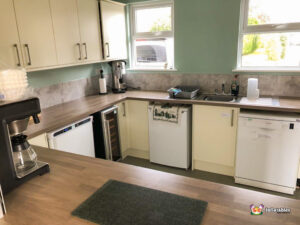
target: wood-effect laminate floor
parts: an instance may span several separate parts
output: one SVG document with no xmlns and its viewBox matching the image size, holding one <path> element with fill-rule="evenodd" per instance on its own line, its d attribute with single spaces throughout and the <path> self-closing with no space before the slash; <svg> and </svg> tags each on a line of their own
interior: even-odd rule
<svg viewBox="0 0 300 225">
<path fill-rule="evenodd" d="M 270 194 L 280 196 L 294 199 L 299 200 L 299 205 L 300 203 L 300 190 L 298 187 L 294 195 L 292 195 L 276 192 L 263 189 L 249 186 L 235 183 L 234 181 L 234 177 L 218 174 L 197 170 L 191 171 L 193 170 L 187 170 L 171 167 L 166 166 L 152 163 L 148 160 L 134 157 L 130 156 L 128 156 L 123 160 L 120 162 L 131 165 L 138 166 L 151 169 L 174 174 L 193 178 L 200 179 L 217 183 L 222 184 L 228 185 L 236 187 Z"/>
</svg>

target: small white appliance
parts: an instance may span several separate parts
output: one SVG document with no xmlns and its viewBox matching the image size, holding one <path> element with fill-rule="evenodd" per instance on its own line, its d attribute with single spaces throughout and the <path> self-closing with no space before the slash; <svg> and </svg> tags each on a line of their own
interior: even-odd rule
<svg viewBox="0 0 300 225">
<path fill-rule="evenodd" d="M 178 122 L 173 122 L 162 120 L 155 120 L 153 115 L 154 111 L 154 105 L 150 105 L 148 109 L 149 127 L 149 134 L 150 156 L 150 161 L 158 164 L 181 168 L 187 169 L 190 167 L 191 157 L 191 107 L 182 106 L 178 107 Z"/>
<path fill-rule="evenodd" d="M 235 182 L 243 184 L 271 190 L 289 194 L 293 194 L 296 188 L 297 177 L 299 165 L 300 149 L 300 143 L 299 139 L 300 135 L 300 123 L 299 116 L 295 114 L 274 114 L 250 112 L 241 112 L 239 118 L 237 145 L 235 177 Z"/>
<path fill-rule="evenodd" d="M 249 78 L 248 81 L 247 92 L 247 96 L 248 100 L 257 100 L 259 97 L 258 80 L 257 78 Z"/>
<path fill-rule="evenodd" d="M 93 117 L 87 117 L 87 118 L 80 120 L 76 122 L 54 131 L 47 134 L 48 141 L 49 147 L 54 149 L 63 151 L 77 154 L 86 156 L 95 157 L 94 139 L 93 134 L 93 127 L 92 123 L 93 121 Z"/>
</svg>

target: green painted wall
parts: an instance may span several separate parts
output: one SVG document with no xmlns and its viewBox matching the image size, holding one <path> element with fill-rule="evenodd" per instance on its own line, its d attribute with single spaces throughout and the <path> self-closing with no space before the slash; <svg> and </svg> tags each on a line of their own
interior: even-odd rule
<svg viewBox="0 0 300 225">
<path fill-rule="evenodd" d="M 27 74 L 28 76 L 29 85 L 32 87 L 42 87 L 51 85 L 59 83 L 66 82 L 74 80 L 77 80 L 94 76 L 97 74 L 97 70 L 102 66 L 103 70 L 104 70 L 104 74 L 106 74 L 110 73 L 110 66 L 106 63 L 97 63 L 99 64 L 94 64 L 78 66 L 69 67 L 57 69 L 46 70 L 42 71 L 30 72 Z"/>
<path fill-rule="evenodd" d="M 231 74 L 236 65 L 239 22 L 240 4 L 240 0 L 174 0 L 175 10 L 175 65 L 179 73 L 190 73 L 227 74 Z M 128 3 L 137 2 L 141 2 L 144 0 L 119 0 L 122 2 Z"/>
<path fill-rule="evenodd" d="M 237 46 L 240 0 L 174 0 L 175 4 L 175 63 L 178 73 L 206 73 L 213 74 L 217 73 L 226 74 L 230 74 L 236 63 Z M 96 70 L 100 67 L 100 63 L 91 65 L 78 66 L 51 70 L 32 72 L 28 73 L 29 84 L 34 87 L 41 87 L 68 81 L 85 78 L 96 75 Z M 121 2 L 130 3 L 144 0 L 118 0 Z M 110 69 L 106 63 L 103 65 L 105 73 L 109 73 Z"/>
</svg>

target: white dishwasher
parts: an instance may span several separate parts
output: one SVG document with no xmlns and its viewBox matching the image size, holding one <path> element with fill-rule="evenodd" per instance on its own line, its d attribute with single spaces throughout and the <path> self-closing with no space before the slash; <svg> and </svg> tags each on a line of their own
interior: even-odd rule
<svg viewBox="0 0 300 225">
<path fill-rule="evenodd" d="M 93 134 L 93 127 L 92 123 L 93 121 L 93 117 L 88 117 L 71 124 L 49 133 L 47 133 L 47 136 L 49 147 L 54 149 L 63 151 L 77 154 L 86 156 L 95 157 L 94 139 Z"/>
<path fill-rule="evenodd" d="M 293 194 L 296 188 L 296 184 L 299 165 L 300 149 L 300 130 L 299 115 L 295 114 L 277 114 L 241 112 L 239 118 L 237 145 L 236 165 L 235 176 L 235 182 L 248 185 L 289 194 Z"/>
<path fill-rule="evenodd" d="M 153 115 L 155 112 L 155 105 L 150 105 L 148 110 L 149 126 L 149 134 L 150 156 L 150 162 L 175 167 L 187 169 L 190 167 L 191 157 L 191 106 L 179 106 L 176 110 L 178 113 L 178 122 L 172 121 L 158 120 L 157 121 Z"/>
</svg>

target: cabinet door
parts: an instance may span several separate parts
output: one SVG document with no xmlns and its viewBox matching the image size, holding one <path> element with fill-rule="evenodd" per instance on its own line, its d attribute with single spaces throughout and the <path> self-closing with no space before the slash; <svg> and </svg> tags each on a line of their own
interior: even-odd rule
<svg viewBox="0 0 300 225">
<path fill-rule="evenodd" d="M 79 22 L 81 38 L 82 48 L 82 54 L 83 60 L 88 61 L 98 61 L 102 59 L 101 47 L 100 28 L 100 22 L 98 2 L 97 0 L 77 0 L 78 4 L 78 8 Z"/>
<path fill-rule="evenodd" d="M 15 5 L 15 9 L 18 27 L 23 55 L 25 67 L 29 68 L 35 68 L 51 66 L 57 65 L 57 61 L 56 50 L 53 31 L 49 0 L 14 0 Z"/>
<path fill-rule="evenodd" d="M 57 50 L 58 64 L 67 64 L 76 63 L 81 61 L 82 57 L 80 53 L 80 36 L 78 19 L 77 6 L 77 0 L 50 0 L 53 24 L 55 39 Z"/>
<path fill-rule="evenodd" d="M 123 158 L 127 156 L 124 154 L 128 148 L 128 133 L 127 116 L 128 116 L 127 111 L 127 105 L 125 101 L 118 104 L 117 103 L 118 109 L 118 117 L 119 129 L 119 133 L 121 145 L 121 149 Z"/>
<path fill-rule="evenodd" d="M 126 34 L 125 11 L 124 5 L 119 3 L 110 2 L 110 1 L 101 0 L 101 17 L 103 37 L 104 49 L 104 59 L 127 59 Z"/>
<path fill-rule="evenodd" d="M 148 119 L 148 107 L 149 103 L 145 101 L 143 101 L 129 100 L 128 102 L 127 100 L 128 107 L 127 105 L 128 111 L 128 130 L 129 148 L 131 149 L 140 151 L 148 153 L 149 151 L 149 140 Z"/>
<path fill-rule="evenodd" d="M 193 160 L 200 161 L 200 169 L 206 170 L 212 172 L 221 173 L 229 175 L 233 175 L 235 162 L 236 141 L 237 129 L 237 121 L 239 109 L 227 107 L 203 106 L 197 105 L 193 107 Z M 222 169 L 222 167 L 231 169 L 224 171 L 217 171 Z"/>
<path fill-rule="evenodd" d="M 13 0 L 0 0 L 0 28 L 1 32 L 0 39 L 0 69 L 3 69 L 21 67 L 22 63 L 19 40 L 17 27 L 15 15 L 14 11 Z"/>
<path fill-rule="evenodd" d="M 32 138 L 28 140 L 31 145 L 40 146 L 40 147 L 49 148 L 48 141 L 46 133 L 45 133 L 43 134 L 42 134 L 33 138 Z"/>
</svg>

